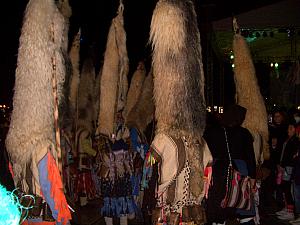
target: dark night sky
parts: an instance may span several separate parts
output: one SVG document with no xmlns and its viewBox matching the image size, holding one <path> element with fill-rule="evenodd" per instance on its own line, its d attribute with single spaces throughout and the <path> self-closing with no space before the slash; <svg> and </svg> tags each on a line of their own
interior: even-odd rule
<svg viewBox="0 0 300 225">
<path fill-rule="evenodd" d="M 72 16 L 70 19 L 70 42 L 80 26 L 82 30 L 82 58 L 86 57 L 89 46 L 93 46 L 96 66 L 103 57 L 107 34 L 111 20 L 116 14 L 119 0 L 69 0 L 73 10 Z M 28 0 L 9 0 L 5 9 L 6 14 L 1 14 L 1 30 L 0 41 L 1 45 L 0 58 L 1 67 L 0 82 L 0 104 L 7 103 L 11 103 L 11 99 L 13 95 L 14 76 L 17 59 L 17 55 L 18 43 L 24 11 Z M 147 45 L 150 26 L 151 16 L 157 0 L 123 0 L 125 6 L 124 17 L 127 36 L 127 47 L 131 72 L 135 69 L 138 61 L 145 58 L 149 58 L 149 46 Z M 206 40 L 202 36 L 209 22 L 216 19 L 220 19 L 274 2 L 279 0 L 256 0 L 251 2 L 214 0 L 195 0 L 202 42 Z"/>
</svg>

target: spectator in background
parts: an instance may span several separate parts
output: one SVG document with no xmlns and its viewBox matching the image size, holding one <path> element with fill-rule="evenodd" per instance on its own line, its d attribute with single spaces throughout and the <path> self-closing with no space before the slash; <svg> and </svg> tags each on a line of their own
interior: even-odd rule
<svg viewBox="0 0 300 225">
<path fill-rule="evenodd" d="M 277 139 L 277 147 L 281 149 L 282 149 L 283 144 L 285 141 L 287 137 L 287 116 L 286 112 L 282 109 L 278 109 L 274 111 L 272 115 L 272 122 L 269 127 L 270 138 L 271 137 L 276 137 Z"/>
<path fill-rule="evenodd" d="M 294 159 L 297 154 L 300 144 L 299 139 L 296 135 L 296 123 L 294 119 L 290 119 L 288 125 L 288 136 L 286 140 L 283 145 L 281 153 L 280 160 L 278 167 L 277 180 L 277 184 L 279 184 L 284 194 L 285 206 L 281 211 L 275 212 L 279 219 L 286 220 L 290 220 L 294 219 L 294 202 L 291 191 L 292 180 L 292 176 L 295 165 L 294 164 Z"/>
<path fill-rule="evenodd" d="M 277 168 L 277 166 L 279 163 L 280 156 L 283 145 L 287 138 L 287 114 L 285 110 L 280 108 L 275 110 L 272 114 L 272 122 L 269 126 L 269 143 L 273 144 L 274 149 L 270 149 L 271 153 L 269 161 L 269 168 L 273 170 L 272 172 L 271 173 L 271 177 L 264 182 L 269 182 L 269 184 L 264 183 L 263 185 L 269 186 L 274 185 L 275 190 L 275 194 L 276 204 L 279 209 L 283 209 L 284 205 L 283 193 L 280 186 L 276 184 Z M 271 194 L 272 190 L 271 189 L 268 193 L 268 190 L 266 190 L 268 194 L 267 195 Z M 272 173 L 273 171 L 273 176 L 272 178 Z"/>
<path fill-rule="evenodd" d="M 233 160 L 234 166 L 244 175 L 248 175 L 252 178 L 251 180 L 253 191 L 255 190 L 256 165 L 253 147 L 253 138 L 249 131 L 241 126 L 245 118 L 246 113 L 246 109 L 238 105 L 232 105 L 227 108 L 222 116 L 221 125 L 208 127 L 203 135 L 208 145 L 213 157 L 212 174 L 212 185 L 209 189 L 207 203 L 207 219 L 209 224 L 224 224 L 226 220 L 236 218 L 240 219 L 240 224 L 246 225 L 254 225 L 255 209 L 251 210 L 238 210 L 234 208 L 222 208 L 221 203 L 226 193 L 226 178 L 228 169 L 229 159 L 225 135 L 225 128 L 228 138 L 228 143 L 230 147 L 230 154 Z"/>
</svg>

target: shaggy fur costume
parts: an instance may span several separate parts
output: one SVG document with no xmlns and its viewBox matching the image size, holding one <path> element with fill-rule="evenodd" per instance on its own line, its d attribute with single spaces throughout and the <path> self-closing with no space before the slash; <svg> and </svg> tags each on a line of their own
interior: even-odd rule
<svg viewBox="0 0 300 225">
<path fill-rule="evenodd" d="M 203 94 L 204 86 L 204 76 L 202 68 L 202 61 L 200 39 L 200 34 L 198 28 L 196 15 L 193 4 L 191 0 L 160 0 L 157 4 L 152 18 L 150 36 L 153 47 L 153 63 L 154 85 L 155 114 L 157 121 L 157 134 L 163 133 L 178 139 L 184 137 L 190 147 L 187 153 L 187 158 L 191 172 L 189 176 L 189 192 L 197 198 L 201 196 L 203 184 L 203 152 L 205 148 L 205 142 L 202 138 L 203 131 L 205 127 L 205 122 L 206 108 Z"/>
<path fill-rule="evenodd" d="M 69 4 L 69 0 L 60 0 L 57 2 L 57 6 L 61 13 L 64 17 L 65 21 L 65 25 L 63 33 L 63 50 L 67 52 L 68 48 L 68 42 L 69 24 L 69 18 L 70 18 L 72 14 L 72 10 Z"/>
<path fill-rule="evenodd" d="M 253 64 L 250 51 L 244 37 L 239 34 L 235 34 L 233 43 L 234 55 L 234 62 L 235 66 L 234 70 L 234 74 L 236 86 L 236 91 L 237 103 L 247 109 L 247 114 L 242 126 L 248 129 L 252 134 L 254 138 L 255 153 L 257 162 L 261 160 L 261 146 L 258 145 L 262 136 L 262 140 L 263 158 L 268 160 L 269 156 L 268 135 L 268 123 L 267 112 L 265 104 L 259 88 L 258 82 L 256 77 L 254 64 Z"/>
<path fill-rule="evenodd" d="M 176 137 L 189 134 L 193 135 L 197 137 L 201 137 L 205 126 L 205 115 L 206 109 L 203 96 L 204 84 L 204 75 L 201 70 L 202 62 L 200 40 L 200 36 L 197 25 L 196 15 L 191 1 L 167 0 L 169 1 L 159 1 L 154 12 L 151 24 L 151 38 L 153 45 L 153 61 L 154 83 L 154 94 L 156 109 L 156 114 L 158 132 L 167 132 Z"/>
<path fill-rule="evenodd" d="M 16 184 L 18 185 L 21 180 L 25 181 L 26 173 L 26 165 L 30 165 L 33 173 L 36 190 L 32 191 L 39 193 L 39 181 L 36 166 L 35 164 L 45 155 L 50 148 L 54 149 L 55 138 L 54 127 L 54 103 L 52 87 L 52 81 L 53 73 L 56 73 L 58 89 L 58 100 L 60 102 L 64 78 L 64 72 L 63 59 L 61 50 L 64 25 L 64 19 L 57 8 L 53 0 L 46 0 L 42 2 L 39 0 L 30 0 L 26 8 L 20 40 L 16 73 L 15 90 L 13 100 L 13 109 L 10 126 L 6 141 L 6 145 L 12 161 Z M 57 68 L 53 69 L 53 58 Z M 26 190 L 26 187 L 22 187 Z"/>
<path fill-rule="evenodd" d="M 142 134 L 146 129 L 147 125 L 153 120 L 154 114 L 153 90 L 153 79 L 152 70 L 147 76 L 142 86 L 142 89 L 137 101 L 135 105 L 129 113 L 126 119 L 126 125 L 129 127 L 136 127 Z"/>
<path fill-rule="evenodd" d="M 129 61 L 127 56 L 126 41 L 126 34 L 124 29 L 123 12 L 123 5 L 121 4 L 119 9 L 118 14 L 112 21 L 108 36 L 105 54 L 104 59 L 104 63 L 102 71 L 100 93 L 100 108 L 99 112 L 97 134 L 101 133 L 109 136 L 115 133 L 115 120 L 116 112 L 124 108 L 126 99 L 127 91 L 128 86 L 127 77 L 129 66 Z"/>
<path fill-rule="evenodd" d="M 128 114 L 133 108 L 136 104 L 140 95 L 146 75 L 146 71 L 145 66 L 143 62 L 139 62 L 138 66 L 132 77 L 129 90 L 127 95 L 126 104 L 124 111 L 124 113 L 125 121 L 128 116 Z"/>
<path fill-rule="evenodd" d="M 77 96 L 80 77 L 79 67 L 80 55 L 80 43 L 81 31 L 79 30 L 72 43 L 72 45 L 69 54 L 72 66 L 72 74 L 70 84 L 70 89 L 69 98 L 71 111 L 75 113 L 74 114 L 75 116 L 77 105 Z"/>
<path fill-rule="evenodd" d="M 79 87 L 78 94 L 78 122 L 77 126 L 81 128 L 84 128 L 89 131 L 90 134 L 94 133 L 93 120 L 95 116 L 93 115 L 94 113 L 94 93 L 95 79 L 95 70 L 93 62 L 91 58 L 88 58 L 84 63 L 82 70 Z"/>
</svg>

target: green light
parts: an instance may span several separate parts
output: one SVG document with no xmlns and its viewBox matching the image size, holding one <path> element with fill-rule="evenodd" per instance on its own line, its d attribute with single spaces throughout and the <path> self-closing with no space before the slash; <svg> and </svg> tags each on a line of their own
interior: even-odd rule
<svg viewBox="0 0 300 225">
<path fill-rule="evenodd" d="M 1 184 L 0 187 L 0 200 L 1 198 L 0 205 L 0 224 L 18 225 L 20 221 L 21 214 L 18 206 L 18 202 L 15 201 L 16 196 L 15 198 L 13 195 L 13 193 L 8 192 Z"/>
<path fill-rule="evenodd" d="M 230 55 L 230 59 L 234 59 L 234 55 Z"/>
<path fill-rule="evenodd" d="M 279 64 L 277 63 L 275 63 L 275 68 L 278 68 L 279 66 Z"/>
</svg>

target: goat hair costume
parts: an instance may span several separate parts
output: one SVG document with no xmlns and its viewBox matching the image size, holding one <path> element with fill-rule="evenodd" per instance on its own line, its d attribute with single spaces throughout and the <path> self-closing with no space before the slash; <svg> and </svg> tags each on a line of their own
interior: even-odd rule
<svg viewBox="0 0 300 225">
<path fill-rule="evenodd" d="M 202 136 L 205 125 L 206 106 L 203 94 L 204 86 L 204 76 L 202 68 L 202 61 L 200 39 L 200 34 L 198 29 L 196 15 L 193 4 L 191 0 L 160 0 L 157 4 L 152 17 L 150 36 L 153 48 L 153 65 L 154 87 L 155 114 L 157 122 L 157 128 L 156 135 L 152 143 L 152 149 L 157 155 L 161 172 L 158 190 L 158 207 L 162 207 L 164 212 L 172 218 L 172 213 L 182 213 L 184 208 L 199 206 L 203 193 L 203 174 L 204 168 L 203 157 L 211 158 L 208 148 Z M 201 219 L 195 216 L 193 220 L 200 224 Z M 174 159 L 172 165 L 167 162 L 172 158 Z"/>
<path fill-rule="evenodd" d="M 267 112 L 263 97 L 261 94 L 255 72 L 255 68 L 252 60 L 250 51 L 246 42 L 242 35 L 238 33 L 234 35 L 233 45 L 234 55 L 234 75 L 236 87 L 236 92 L 237 104 L 241 105 L 247 109 L 247 114 L 242 126 L 248 129 L 251 133 L 254 139 L 254 147 L 256 159 L 256 162 L 263 161 L 261 152 L 263 154 L 263 158 L 267 160 L 269 157 L 268 134 L 268 123 Z"/>
<path fill-rule="evenodd" d="M 144 133 L 149 123 L 153 120 L 154 116 L 154 112 L 153 91 L 153 78 L 152 71 L 150 71 L 141 86 L 141 90 L 139 95 L 136 101 L 136 103 L 131 109 L 127 115 L 126 120 L 126 126 L 129 128 L 133 128 L 133 127 L 137 128 L 139 132 Z M 128 92 L 127 102 L 129 102 L 129 94 Z"/>
<path fill-rule="evenodd" d="M 125 119 L 126 119 L 129 113 L 133 108 L 137 102 L 139 97 L 142 90 L 143 85 L 146 75 L 146 71 L 145 66 L 143 62 L 139 62 L 139 63 L 136 70 L 133 75 L 131 81 L 127 96 L 126 103 L 124 111 L 124 115 Z"/>
<path fill-rule="evenodd" d="M 122 111 L 124 109 L 126 102 L 126 98 L 128 86 L 127 76 L 129 68 L 129 62 L 127 54 L 126 43 L 126 33 L 124 29 L 123 9 L 124 7 L 122 3 L 120 3 L 118 14 L 112 21 L 109 31 L 104 58 L 104 62 L 102 70 L 101 80 L 100 87 L 100 107 L 98 121 L 98 127 L 96 133 L 105 135 L 110 136 L 115 133 L 116 129 L 115 125 L 116 121 L 116 115 L 118 111 Z"/>
<path fill-rule="evenodd" d="M 54 218 L 58 223 L 67 224 L 71 217 L 63 191 L 62 181 L 54 157 L 59 156 L 57 152 L 55 134 L 55 119 L 54 110 L 61 101 L 62 92 L 65 73 L 64 61 L 62 52 L 63 38 L 63 32 L 66 26 L 64 18 L 59 11 L 53 0 L 30 0 L 27 6 L 20 37 L 13 104 L 13 109 L 10 126 L 6 141 L 6 145 L 13 165 L 14 178 L 16 186 L 26 193 L 34 194 L 43 197 L 50 207 Z M 57 94 L 58 102 L 54 100 L 53 84 L 54 80 L 57 87 Z M 51 170 L 51 174 L 47 172 Z"/>
</svg>

